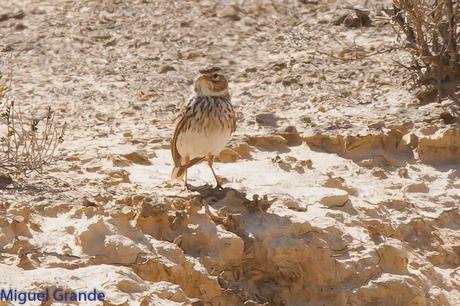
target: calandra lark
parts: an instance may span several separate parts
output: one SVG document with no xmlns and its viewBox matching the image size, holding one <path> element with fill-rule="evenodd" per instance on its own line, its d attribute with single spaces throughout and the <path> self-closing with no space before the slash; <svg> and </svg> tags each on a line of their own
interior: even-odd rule
<svg viewBox="0 0 460 306">
<path fill-rule="evenodd" d="M 180 114 L 177 121 L 174 134 L 172 140 L 171 151 L 175 166 L 172 173 L 172 179 L 181 179 L 185 174 L 185 186 L 187 189 L 187 169 L 196 164 L 206 159 L 209 166 L 216 180 L 218 189 L 222 186 L 213 168 L 214 157 L 224 148 L 230 138 L 236 127 L 236 118 L 229 94 L 228 83 L 221 69 L 217 67 L 213 67 L 200 70 L 199 75 L 195 80 L 194 85 L 194 94 L 190 99 Z"/>
</svg>

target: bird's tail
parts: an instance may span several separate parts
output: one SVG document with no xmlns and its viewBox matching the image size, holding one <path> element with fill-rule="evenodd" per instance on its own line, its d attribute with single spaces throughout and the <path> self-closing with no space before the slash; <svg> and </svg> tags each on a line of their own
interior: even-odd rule
<svg viewBox="0 0 460 306">
<path fill-rule="evenodd" d="M 174 167 L 171 175 L 171 179 L 174 179 L 183 180 L 183 176 L 184 176 L 187 169 L 192 166 L 201 162 L 207 158 L 205 157 L 199 157 L 192 159 L 187 165 L 183 165 L 177 166 Z"/>
<path fill-rule="evenodd" d="M 171 175 L 171 179 L 175 179 L 182 180 L 184 175 L 187 168 L 187 166 L 183 165 L 185 166 L 182 166 L 174 167 Z"/>
</svg>

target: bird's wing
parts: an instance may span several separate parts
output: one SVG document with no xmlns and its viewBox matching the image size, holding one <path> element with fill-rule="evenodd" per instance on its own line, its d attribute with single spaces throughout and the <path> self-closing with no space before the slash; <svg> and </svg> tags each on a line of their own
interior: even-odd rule
<svg viewBox="0 0 460 306">
<path fill-rule="evenodd" d="M 181 166 L 181 161 L 182 157 L 179 153 L 177 149 L 177 142 L 178 136 L 182 131 L 186 124 L 188 119 L 186 108 L 184 107 L 178 117 L 176 121 L 176 125 L 173 137 L 171 143 L 171 151 L 172 157 L 176 167 Z"/>
<path fill-rule="evenodd" d="M 232 133 L 236 131 L 236 122 L 237 120 L 235 111 L 233 110 L 233 106 L 232 109 L 232 116 L 231 121 L 232 119 L 231 124 L 231 129 Z"/>
</svg>

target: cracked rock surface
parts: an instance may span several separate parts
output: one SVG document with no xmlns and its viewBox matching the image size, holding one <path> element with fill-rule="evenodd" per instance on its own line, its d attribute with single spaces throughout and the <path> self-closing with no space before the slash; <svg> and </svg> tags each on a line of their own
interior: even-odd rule
<svg viewBox="0 0 460 306">
<path fill-rule="evenodd" d="M 390 1 L 367 1 L 371 24 L 364 26 L 333 25 L 336 20 L 351 13 L 343 9 L 345 1 L 206 1 L 77 1 L 5 0 L 0 3 L 0 47 L 5 60 L 12 51 L 12 93 L 25 112 L 45 109 L 50 105 L 68 125 L 65 140 L 57 153 L 57 161 L 42 174 L 0 182 L 0 275 L 0 288 L 31 290 L 59 287 L 75 290 L 96 289 L 106 292 L 106 305 L 453 305 L 460 305 L 460 167 L 460 135 L 457 103 L 449 100 L 421 105 L 404 84 L 405 74 L 392 60 L 408 61 L 408 54 L 396 46 L 391 23 L 380 15 L 382 5 L 390 5 Z M 238 129 L 214 166 L 227 187 L 219 191 L 205 184 L 215 181 L 205 164 L 190 169 L 189 176 L 194 192 L 185 191 L 169 179 L 172 163 L 169 151 L 174 118 L 190 93 L 195 70 L 208 63 L 222 66 L 229 76 L 233 102 L 238 113 Z M 347 5 L 362 5 L 361 1 L 347 1 Z"/>
</svg>

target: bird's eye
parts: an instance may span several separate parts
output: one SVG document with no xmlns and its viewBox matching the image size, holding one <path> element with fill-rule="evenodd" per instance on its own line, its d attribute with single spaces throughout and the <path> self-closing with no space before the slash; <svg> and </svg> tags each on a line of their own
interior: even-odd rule
<svg viewBox="0 0 460 306">
<path fill-rule="evenodd" d="M 219 75 L 215 73 L 215 75 L 214 73 L 211 78 L 214 82 L 215 81 L 219 80 Z"/>
</svg>

